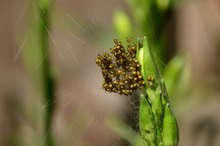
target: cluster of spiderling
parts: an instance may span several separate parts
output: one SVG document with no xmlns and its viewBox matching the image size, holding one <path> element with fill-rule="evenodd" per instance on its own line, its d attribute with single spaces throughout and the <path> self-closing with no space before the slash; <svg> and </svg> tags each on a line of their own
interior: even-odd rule
<svg viewBox="0 0 220 146">
<path fill-rule="evenodd" d="M 147 79 L 147 85 L 151 87 L 155 85 L 155 81 L 156 82 L 154 77 L 152 76 L 148 76 Z"/>
<path fill-rule="evenodd" d="M 103 88 L 108 92 L 112 92 L 121 94 L 122 95 L 130 95 L 134 91 L 141 88 L 144 84 L 143 78 L 140 72 L 140 66 L 141 66 L 136 58 L 136 53 L 137 45 L 128 41 L 129 45 L 128 43 L 127 51 L 125 51 L 125 49 L 121 42 L 115 39 L 114 41 L 115 45 L 114 48 L 110 48 L 112 56 L 108 53 L 106 52 L 101 55 L 99 55 L 96 59 L 96 64 L 101 67 L 104 80 L 103 84 Z"/>
</svg>

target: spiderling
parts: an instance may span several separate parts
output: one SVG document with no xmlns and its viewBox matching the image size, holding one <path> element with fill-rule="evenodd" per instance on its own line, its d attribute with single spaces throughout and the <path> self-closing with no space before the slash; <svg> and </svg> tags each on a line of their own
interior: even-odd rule
<svg viewBox="0 0 220 146">
<path fill-rule="evenodd" d="M 129 41 L 128 42 L 127 50 L 125 52 L 125 49 L 121 42 L 119 42 L 116 38 L 114 41 L 115 45 L 114 47 L 110 49 L 110 53 L 105 52 L 101 55 L 99 54 L 96 59 L 96 64 L 101 68 L 103 77 L 104 79 L 103 83 L 103 87 L 107 92 L 111 92 L 118 93 L 122 95 L 131 95 L 133 91 L 139 89 L 145 84 L 143 80 L 140 70 L 141 65 L 140 64 L 136 58 L 136 54 L 137 46 L 136 44 Z"/>
</svg>

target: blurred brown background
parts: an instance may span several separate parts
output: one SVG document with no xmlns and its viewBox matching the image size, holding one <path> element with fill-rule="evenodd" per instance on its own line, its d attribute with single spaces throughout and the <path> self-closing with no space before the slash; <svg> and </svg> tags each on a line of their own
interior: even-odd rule
<svg viewBox="0 0 220 146">
<path fill-rule="evenodd" d="M 122 142 L 118 136 L 106 125 L 106 118 L 113 115 L 124 116 L 129 100 L 125 97 L 121 97 L 114 94 L 106 94 L 101 87 L 102 76 L 94 61 L 98 53 L 103 51 L 111 46 L 111 40 L 116 37 L 112 25 L 112 13 L 118 8 L 128 9 L 125 1 L 89 0 L 74 1 L 70 0 L 55 0 L 52 20 L 51 43 L 51 53 L 53 64 L 58 80 L 56 96 L 56 111 L 53 124 L 51 128 L 56 138 L 57 145 L 64 146 L 72 145 L 81 146 L 119 146 Z M 180 128 L 180 146 L 220 146 L 220 34 L 220 0 L 189 0 L 183 2 L 176 8 L 174 17 L 175 23 L 175 41 L 176 46 L 175 50 L 181 50 L 187 55 L 187 62 L 192 70 L 190 83 L 193 87 L 186 98 L 174 105 Z M 45 105 L 42 101 L 40 95 L 34 90 L 35 83 L 29 73 L 23 59 L 22 50 L 29 37 L 27 30 L 30 17 L 29 13 L 33 3 L 29 0 L 11 1 L 13 0 L 0 0 L 0 132 L 0 146 L 14 146 L 21 145 L 30 146 L 34 145 L 39 146 L 43 144 L 45 135 L 42 135 L 42 123 L 41 116 Z M 36 65 L 35 74 L 38 74 L 37 67 L 40 63 Z"/>
</svg>

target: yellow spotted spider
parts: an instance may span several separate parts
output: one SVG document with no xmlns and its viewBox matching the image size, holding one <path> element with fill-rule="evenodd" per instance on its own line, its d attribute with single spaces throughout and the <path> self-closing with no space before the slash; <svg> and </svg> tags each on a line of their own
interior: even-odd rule
<svg viewBox="0 0 220 146">
<path fill-rule="evenodd" d="M 130 95 L 134 91 L 141 88 L 144 84 L 143 78 L 141 74 L 140 69 L 141 65 L 140 64 L 136 58 L 136 53 L 137 45 L 128 41 L 128 46 L 126 51 L 125 49 L 121 42 L 120 42 L 116 39 L 114 40 L 115 46 L 109 50 L 111 54 L 110 54 L 106 52 L 101 55 L 99 55 L 96 59 L 96 64 L 101 68 L 103 77 L 104 79 L 103 83 L 103 87 L 107 92 L 111 92 L 118 93 L 122 95 Z"/>
</svg>

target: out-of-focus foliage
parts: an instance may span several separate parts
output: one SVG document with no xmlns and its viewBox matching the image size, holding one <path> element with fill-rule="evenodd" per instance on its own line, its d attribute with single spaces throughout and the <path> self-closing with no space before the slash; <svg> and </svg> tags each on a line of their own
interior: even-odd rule
<svg viewBox="0 0 220 146">
<path fill-rule="evenodd" d="M 50 131 L 53 120 L 54 106 L 55 97 L 54 95 L 55 89 L 55 82 L 52 70 L 51 62 L 50 57 L 50 41 L 49 34 L 50 30 L 51 12 L 52 0 L 40 0 L 32 2 L 35 3 L 37 7 L 33 7 L 32 13 L 36 15 L 38 19 L 37 24 L 34 19 L 31 19 L 30 24 L 30 28 L 32 28 L 28 30 L 28 34 L 30 34 L 27 45 L 25 46 L 24 53 L 25 62 L 32 76 L 34 81 L 37 81 L 37 89 L 41 95 L 39 96 L 44 97 L 40 100 L 47 103 L 47 107 L 46 105 L 45 108 L 43 115 L 43 124 L 42 128 L 44 133 L 47 133 L 45 140 L 46 145 L 50 146 L 54 146 L 54 143 L 51 130 Z M 36 74 L 36 69 L 38 72 L 38 74 Z"/>
<path fill-rule="evenodd" d="M 120 10 L 116 11 L 115 11 L 113 18 L 113 22 L 115 27 L 115 30 L 121 41 L 125 41 L 125 37 L 126 38 L 131 35 L 132 35 L 132 26 L 130 18 L 128 17 L 126 13 Z"/>
<path fill-rule="evenodd" d="M 172 60 L 170 60 L 165 69 L 163 73 L 163 78 L 164 78 L 166 82 L 166 86 L 169 94 L 173 101 L 174 100 L 182 96 L 189 90 L 190 71 L 189 65 L 186 63 L 185 58 L 184 56 L 179 54 L 180 55 L 176 55 Z"/>
</svg>

